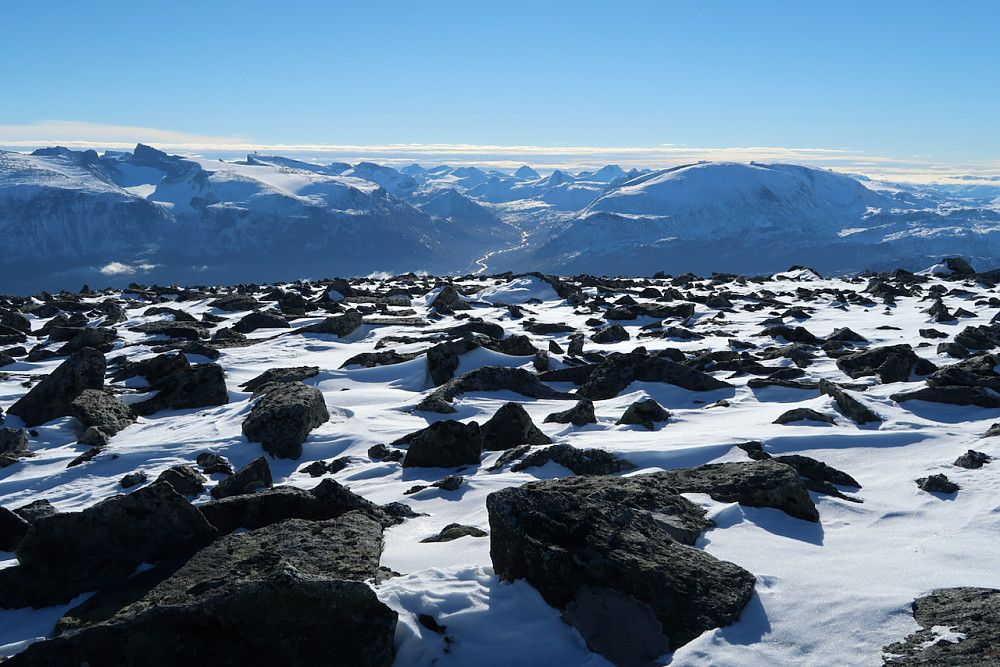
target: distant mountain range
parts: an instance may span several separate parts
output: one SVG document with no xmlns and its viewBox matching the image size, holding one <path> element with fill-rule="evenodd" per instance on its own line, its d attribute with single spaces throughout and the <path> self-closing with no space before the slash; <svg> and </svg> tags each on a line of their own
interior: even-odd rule
<svg viewBox="0 0 1000 667">
<path fill-rule="evenodd" d="M 148 282 L 202 284 L 407 272 L 454 273 L 544 270 L 549 273 L 638 274 L 696 272 L 770 273 L 803 263 L 830 274 L 893 266 L 927 268 L 943 255 L 963 255 L 991 269 L 1000 264 L 1000 182 L 947 188 L 883 184 L 795 165 L 703 163 L 656 171 L 623 169 L 611 164 L 594 172 L 541 174 L 525 165 L 512 174 L 469 167 L 395 168 L 371 163 L 318 165 L 277 156 L 253 154 L 234 162 L 179 157 L 139 144 L 133 152 L 75 151 L 57 147 L 26 154 L 0 151 L 0 293 L 62 289 L 83 281 L 97 285 Z"/>
</svg>

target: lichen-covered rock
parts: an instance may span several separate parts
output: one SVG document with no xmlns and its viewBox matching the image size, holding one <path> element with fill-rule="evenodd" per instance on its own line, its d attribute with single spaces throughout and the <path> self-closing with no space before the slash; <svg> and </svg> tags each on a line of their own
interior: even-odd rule
<svg viewBox="0 0 1000 667">
<path fill-rule="evenodd" d="M 254 406 L 242 426 L 243 433 L 251 442 L 260 442 L 265 451 L 278 458 L 298 459 L 302 454 L 302 446 L 311 431 L 331 418 L 323 394 L 317 388 L 296 382 L 283 382 L 266 386 L 258 390 L 263 396 Z"/>
<path fill-rule="evenodd" d="M 273 487 L 272 473 L 266 457 L 258 457 L 219 483 L 211 492 L 212 498 L 219 499 L 244 494 L 252 493 L 261 489 Z"/>
<path fill-rule="evenodd" d="M 131 408 L 118 398 L 108 392 L 92 389 L 86 389 L 70 403 L 73 416 L 85 427 L 97 427 L 107 435 L 113 436 L 136 421 L 136 417 Z"/>
<path fill-rule="evenodd" d="M 997 665 L 997 647 L 1000 643 L 1000 589 L 964 587 L 940 589 L 916 599 L 913 604 L 913 617 L 922 628 L 902 641 L 884 647 L 885 665 L 895 667 L 963 667 Z M 937 629 L 948 629 L 953 639 L 942 639 Z"/>
<path fill-rule="evenodd" d="M 656 423 L 660 423 L 667 422 L 671 416 L 669 412 L 664 409 L 653 398 L 649 398 L 642 401 L 633 402 L 617 422 L 620 425 L 641 425 L 650 430 L 654 430 Z"/>
<path fill-rule="evenodd" d="M 578 427 L 597 422 L 595 411 L 593 403 L 590 399 L 584 398 L 579 401 L 572 408 L 547 415 L 544 420 L 544 423 L 571 423 Z"/>
<path fill-rule="evenodd" d="M 99 389 L 103 387 L 106 364 L 105 356 L 92 348 L 83 348 L 71 356 L 7 410 L 10 414 L 19 416 L 28 427 L 40 425 L 57 418 L 71 415 L 71 402 L 87 389 Z"/>
</svg>

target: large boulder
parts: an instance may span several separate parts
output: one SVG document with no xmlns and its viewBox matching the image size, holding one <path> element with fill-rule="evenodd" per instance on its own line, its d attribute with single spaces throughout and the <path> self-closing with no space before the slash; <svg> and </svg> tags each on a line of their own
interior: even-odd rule
<svg viewBox="0 0 1000 667">
<path fill-rule="evenodd" d="M 479 343 L 472 336 L 468 335 L 459 340 L 439 343 L 426 350 L 426 360 L 428 372 L 432 382 L 435 386 L 439 386 L 454 378 L 454 371 L 458 368 L 460 361 L 460 356 L 478 347 Z"/>
<path fill-rule="evenodd" d="M 880 416 L 835 384 L 821 378 L 818 385 L 821 394 L 832 397 L 843 414 L 859 425 L 873 422 L 877 423 L 882 421 Z"/>
<path fill-rule="evenodd" d="M 114 496 L 80 512 L 53 513 L 36 519 L 15 552 L 20 565 L 0 571 L 0 607 L 44 606 L 65 603 L 80 593 L 118 584 L 131 575 L 141 563 L 151 563 L 178 553 L 192 552 L 214 539 L 218 533 L 195 507 L 167 484 L 155 483 L 124 496 Z"/>
<path fill-rule="evenodd" d="M 106 368 L 106 361 L 103 354 L 92 348 L 83 348 L 71 356 L 9 408 L 8 412 L 21 418 L 27 427 L 40 425 L 57 418 L 72 414 L 72 403 L 85 389 L 99 389 L 103 387 Z"/>
<path fill-rule="evenodd" d="M 913 371 L 923 376 L 936 370 L 931 363 L 918 356 L 908 344 L 890 345 L 844 355 L 837 359 L 837 367 L 854 379 L 865 376 L 877 375 L 882 383 L 908 382 Z"/>
<path fill-rule="evenodd" d="M 144 377 L 148 382 L 153 383 L 167 376 L 189 370 L 191 365 L 184 352 L 179 352 L 162 354 L 152 358 L 136 362 L 126 362 L 116 367 L 111 376 L 112 381 L 120 382 L 133 377 L 140 376 Z"/>
<path fill-rule="evenodd" d="M 536 398 L 551 398 L 574 399 L 576 396 L 554 390 L 541 382 L 535 375 L 521 368 L 490 366 L 483 366 L 451 380 L 445 383 L 423 399 L 417 406 L 417 410 L 436 412 L 455 412 L 454 408 L 448 404 L 458 396 L 470 392 L 512 391 L 521 395 Z"/>
<path fill-rule="evenodd" d="M 343 314 L 326 318 L 318 323 L 297 329 L 295 332 L 301 334 L 308 333 L 312 333 L 336 335 L 341 338 L 350 334 L 360 327 L 362 323 L 362 316 L 360 312 L 356 311 L 348 311 Z"/>
<path fill-rule="evenodd" d="M 212 489 L 211 494 L 214 498 L 218 499 L 255 492 L 261 489 L 274 487 L 271 470 L 266 458 L 262 456 L 250 462 L 229 476 Z"/>
<path fill-rule="evenodd" d="M 903 641 L 884 647 L 885 665 L 914 667 L 918 666 L 957 667 L 997 665 L 997 648 L 1000 644 L 1000 590 L 987 588 L 962 587 L 936 590 L 915 600 L 912 606 L 914 618 L 921 628 Z M 946 629 L 950 639 L 942 639 L 941 629 Z"/>
<path fill-rule="evenodd" d="M 499 408 L 495 414 L 481 427 L 483 442 L 483 449 L 489 451 L 500 451 L 526 444 L 531 445 L 551 444 L 552 440 L 542 432 L 533 422 L 521 404 L 516 402 L 508 402 Z"/>
<path fill-rule="evenodd" d="M 133 412 L 141 416 L 147 416 L 165 409 L 188 409 L 223 405 L 230 402 L 223 369 L 220 365 L 213 363 L 195 365 L 185 371 L 168 375 L 152 383 L 151 387 L 158 393 L 146 400 L 132 405 Z"/>
<path fill-rule="evenodd" d="M 317 376 L 321 369 L 317 366 L 301 366 L 297 367 L 271 368 L 254 378 L 240 385 L 245 391 L 256 393 L 260 389 L 268 384 L 276 382 L 299 382 Z"/>
<path fill-rule="evenodd" d="M 578 427 L 597 422 L 595 410 L 593 402 L 589 398 L 585 398 L 578 401 L 573 407 L 563 411 L 558 411 L 545 416 L 544 423 L 562 423 L 566 424 L 571 423 Z"/>
<path fill-rule="evenodd" d="M 531 467 L 542 466 L 552 461 L 567 468 L 577 475 L 608 475 L 635 469 L 635 465 L 628 461 L 603 450 L 594 448 L 580 449 L 567 444 L 557 444 L 530 453 L 521 461 L 510 468 L 514 472 L 522 471 Z"/>
<path fill-rule="evenodd" d="M 331 418 L 322 393 L 319 389 L 297 382 L 283 382 L 265 386 L 257 391 L 264 395 L 254 406 L 242 426 L 243 433 L 251 442 L 260 442 L 265 451 L 277 458 L 298 459 L 302 454 L 302 446 L 311 431 Z"/>
<path fill-rule="evenodd" d="M 477 465 L 480 461 L 484 444 L 483 433 L 478 423 L 473 421 L 467 424 L 453 420 L 442 420 L 433 423 L 425 428 L 407 435 L 391 444 L 396 445 L 407 445 L 407 451 L 402 463 L 402 467 L 433 467 L 450 468 L 465 465 Z"/>
<path fill-rule="evenodd" d="M 579 630 L 591 649 L 604 655 L 616 665 L 649 665 L 662 654 L 676 649 L 707 630 L 734 623 L 753 594 L 755 577 L 737 565 L 719 560 L 692 545 L 708 524 L 703 510 L 678 494 L 665 479 L 651 474 L 628 478 L 586 477 L 542 481 L 494 492 L 487 497 L 491 537 L 491 557 L 496 573 L 505 580 L 527 579 L 552 606 L 564 610 L 564 618 Z"/>
<path fill-rule="evenodd" d="M 130 407 L 118 398 L 105 391 L 94 389 L 86 389 L 71 402 L 71 410 L 73 415 L 81 424 L 84 428 L 97 427 L 108 436 L 113 436 L 137 420 Z"/>
<path fill-rule="evenodd" d="M 732 385 L 716 379 L 711 376 L 661 357 L 633 352 L 625 354 L 613 354 L 597 366 L 578 390 L 580 395 L 593 400 L 613 398 L 635 381 L 668 383 L 687 389 L 697 391 L 707 391 L 732 387 Z"/>
</svg>

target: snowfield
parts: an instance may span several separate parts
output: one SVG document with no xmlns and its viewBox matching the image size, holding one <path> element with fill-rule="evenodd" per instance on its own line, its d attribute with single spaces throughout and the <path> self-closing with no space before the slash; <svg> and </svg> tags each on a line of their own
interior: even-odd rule
<svg viewBox="0 0 1000 667">
<path fill-rule="evenodd" d="M 302 471 L 310 462 L 346 458 L 346 468 L 326 474 L 377 505 L 403 501 L 420 515 L 385 530 L 381 565 L 400 574 L 373 585 L 379 599 L 398 613 L 395 667 L 435 665 L 608 665 L 528 582 L 502 582 L 493 570 L 489 536 L 423 543 L 453 522 L 491 532 L 486 495 L 538 479 L 564 478 L 573 473 L 555 462 L 513 473 L 510 463 L 492 470 L 503 452 L 484 452 L 479 465 L 445 468 L 408 467 L 369 456 L 369 450 L 446 418 L 483 424 L 507 401 L 517 401 L 553 443 L 605 450 L 636 465 L 624 477 L 711 463 L 750 460 L 738 444 L 758 440 L 771 456 L 800 453 L 852 475 L 862 487 L 838 489 L 861 503 L 810 491 L 820 516 L 819 524 L 793 518 L 778 509 L 719 502 L 704 493 L 687 494 L 715 522 L 695 546 L 752 572 L 756 590 L 737 623 L 708 631 L 658 661 L 672 666 L 881 665 L 884 647 L 918 630 L 910 608 L 914 599 L 940 587 L 1000 587 L 996 536 L 1000 530 L 1000 462 L 969 470 L 952 463 L 970 448 L 1000 458 L 1000 438 L 982 436 L 1000 417 L 999 409 L 891 399 L 892 395 L 925 387 L 925 375 L 883 383 L 876 374 L 850 378 L 826 351 L 855 351 L 905 344 L 938 369 L 960 361 L 937 348 L 968 327 L 988 327 L 1000 310 L 998 287 L 980 274 L 959 275 L 943 264 L 926 274 L 831 280 L 801 268 L 757 280 L 735 276 L 559 281 L 533 275 L 447 279 L 413 276 L 352 280 L 353 295 L 337 302 L 342 310 L 360 310 L 364 323 L 346 335 L 296 332 L 329 316 L 318 300 L 329 284 L 291 283 L 248 287 L 262 309 L 275 310 L 274 292 L 299 293 L 309 302 L 302 315 L 287 317 L 291 328 L 257 328 L 242 345 L 218 348 L 229 400 L 221 406 L 155 412 L 120 432 L 91 461 L 67 468 L 88 447 L 77 443 L 82 429 L 74 417 L 61 417 L 31 429 L 29 449 L 36 454 L 0 470 L 0 505 L 11 510 L 45 498 L 60 512 L 75 512 L 127 491 L 118 483 L 127 474 L 143 470 L 151 483 L 162 472 L 209 451 L 227 457 L 237 470 L 265 453 L 240 430 L 256 399 L 241 386 L 270 368 L 317 366 L 318 374 L 303 381 L 320 391 L 332 418 L 309 432 L 300 460 L 268 457 L 275 484 L 311 489 L 320 481 Z M 573 406 L 570 400 L 529 398 L 512 391 L 464 393 L 453 400 L 453 415 L 419 411 L 415 406 L 434 389 L 424 352 L 451 328 L 477 319 L 502 326 L 505 336 L 526 335 L 536 350 L 568 349 L 571 332 L 540 334 L 525 329 L 527 323 L 562 324 L 587 335 L 582 350 L 588 361 L 643 346 L 651 353 L 669 348 L 732 388 L 698 392 L 661 382 L 633 382 L 615 397 L 594 401 L 597 423 L 580 426 L 544 422 L 547 415 Z M 139 324 L 175 319 L 171 314 L 145 315 L 150 306 L 161 305 L 187 313 L 214 332 L 237 324 L 248 312 L 221 310 L 209 304 L 225 291 L 136 288 L 52 297 L 81 303 L 91 326 L 113 326 L 119 334 L 106 358 L 136 361 L 155 357 L 171 340 L 131 330 Z M 850 394 L 882 418 L 879 423 L 856 424 L 815 388 L 750 385 L 765 375 L 724 369 L 703 355 L 742 350 L 801 382 L 824 380 L 851 385 Z M 0 610 L 0 652 L 9 656 L 46 637 L 70 606 Z M 6 411 L 66 357 L 30 361 L 21 353 L 2 366 L 6 345 L 0 345 L 0 406 Z M 692 317 L 662 321 L 643 315 L 620 321 L 630 339 L 596 344 L 589 337 L 613 321 L 606 316 L 617 305 L 694 305 Z M 487 365 L 535 370 L 536 356 L 513 356 L 478 346 L 460 355 L 455 377 Z M 761 334 L 778 320 L 821 338 L 796 360 L 765 353 L 787 349 L 788 341 Z M 651 397 L 672 415 L 653 429 L 616 423 L 630 404 Z M 344 366 L 355 355 L 390 349 L 413 358 L 393 365 Z M 132 405 L 151 393 L 140 378 L 106 385 Z M 961 487 L 953 494 L 920 490 L 914 480 L 941 473 Z M 776 418 L 794 408 L 811 408 L 834 419 L 776 424 Z M 30 313 L 42 302 L 0 298 L 3 307 L 21 306 L 36 333 L 49 318 Z M 446 282 L 458 290 L 468 309 L 433 308 Z M 822 348 L 826 337 L 845 326 L 868 341 Z M 94 308 L 110 299 L 124 305 L 126 320 L 106 323 Z M 585 363 L 581 357 L 549 351 L 551 370 Z M 940 322 L 927 312 L 938 295 L 948 312 L 967 314 Z M 223 476 L 215 473 L 191 502 L 202 506 Z M 428 486 L 449 474 L 463 477 L 457 491 Z M 696 337 L 654 337 L 665 326 L 677 326 Z M 908 293 L 888 299 L 875 293 L 884 282 Z M 417 619 L 428 614 L 447 630 L 436 634 Z M 391 289 L 407 303 L 374 304 Z M 21 418 L 7 413 L 3 427 L 21 429 Z M 550 382 L 557 391 L 575 392 L 573 382 Z M 5 568 L 18 564 L 14 553 L 0 553 Z M 561 299 L 556 285 L 584 295 Z M 943 338 L 926 339 L 921 330 L 937 329 Z M 212 360 L 189 350 L 192 364 Z M 46 342 L 45 336 L 22 345 L 28 349 Z"/>
</svg>

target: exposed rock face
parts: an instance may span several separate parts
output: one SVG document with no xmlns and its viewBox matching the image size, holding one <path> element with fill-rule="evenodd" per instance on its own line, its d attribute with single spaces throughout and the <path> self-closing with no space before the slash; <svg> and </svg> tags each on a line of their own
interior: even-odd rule
<svg viewBox="0 0 1000 667">
<path fill-rule="evenodd" d="M 57 418 L 70 415 L 72 401 L 87 389 L 99 389 L 103 386 L 106 363 L 104 355 L 91 348 L 84 348 L 75 353 L 9 408 L 8 413 L 21 417 L 27 427 L 40 425 Z"/>
<path fill-rule="evenodd" d="M 531 445 L 538 445 L 551 444 L 552 440 L 538 429 L 524 409 L 522 405 L 516 402 L 508 402 L 499 408 L 492 418 L 482 425 L 483 449 L 489 451 L 500 451 L 526 444 Z"/>
<path fill-rule="evenodd" d="M 455 411 L 448 403 L 461 394 L 477 391 L 497 391 L 508 390 L 525 396 L 537 398 L 577 398 L 573 395 L 559 392 L 545 385 L 534 375 L 528 371 L 518 368 L 491 366 L 484 366 L 447 382 L 422 400 L 417 406 L 417 410 L 436 412 L 451 412 Z"/>
<path fill-rule="evenodd" d="M 112 497 L 80 512 L 55 513 L 37 518 L 16 551 L 20 566 L 0 571 L 0 606 L 11 608 L 31 605 L 40 607 L 67 602 L 80 593 L 114 585 L 124 580 L 143 562 L 155 562 L 168 556 L 201 548 L 218 534 L 196 508 L 168 485 L 160 483 L 141 488 L 129 495 Z"/>
<path fill-rule="evenodd" d="M 482 454 L 484 441 L 482 430 L 477 422 L 463 423 L 453 420 L 444 420 L 433 423 L 426 428 L 403 437 L 392 445 L 408 445 L 402 467 L 433 467 L 450 468 L 465 465 L 475 465 L 479 463 Z"/>
<path fill-rule="evenodd" d="M 883 421 L 876 413 L 836 385 L 824 379 L 820 379 L 818 386 L 821 394 L 827 395 L 832 397 L 843 414 L 859 425 L 874 422 L 879 422 Z"/>
<path fill-rule="evenodd" d="M 663 358 L 634 352 L 626 354 L 614 354 L 597 366 L 577 392 L 582 396 L 595 400 L 612 398 L 616 396 L 634 381 L 653 382 L 663 382 L 696 391 L 707 391 L 724 388 L 731 388 L 730 384 L 718 380 L 708 375 Z"/>
<path fill-rule="evenodd" d="M 966 587 L 939 589 L 913 601 L 913 616 L 922 629 L 899 642 L 884 647 L 885 665 L 908 666 L 962 667 L 995 665 L 997 661 L 997 647 L 1000 643 L 1000 589 Z M 947 628 L 956 639 L 942 639 L 936 628 Z"/>
<path fill-rule="evenodd" d="M 497 574 L 506 580 L 527 579 L 551 605 L 566 611 L 565 619 L 579 629 L 590 647 L 618 665 L 650 665 L 655 658 L 690 641 L 706 630 L 735 622 L 753 593 L 754 576 L 736 565 L 719 560 L 691 546 L 707 525 L 703 510 L 676 493 L 665 479 L 652 474 L 629 478 L 583 477 L 536 482 L 491 493 L 487 500 L 491 531 L 491 557 Z"/>
<path fill-rule="evenodd" d="M 510 469 L 515 472 L 526 470 L 527 468 L 546 465 L 549 461 L 553 461 L 569 469 L 576 475 L 608 475 L 635 469 L 635 465 L 606 451 L 594 448 L 579 449 L 567 444 L 558 444 L 531 453 Z"/>
<path fill-rule="evenodd" d="M 314 377 L 319 374 L 320 370 L 318 366 L 303 366 L 299 367 L 273 368 L 267 370 L 260 375 L 241 385 L 244 390 L 254 393 L 269 383 L 280 382 L 299 382 Z"/>
<path fill-rule="evenodd" d="M 86 389 L 70 403 L 73 416 L 85 427 L 97 427 L 108 436 L 113 436 L 134 422 L 136 418 L 131 409 L 122 401 L 116 397 L 104 391 L 93 389 Z"/>
<path fill-rule="evenodd" d="M 165 409 L 188 409 L 223 405 L 229 403 L 229 395 L 226 386 L 223 368 L 217 364 L 196 364 L 186 371 L 168 375 L 152 383 L 151 388 L 158 391 L 155 395 L 144 401 L 132 405 L 132 411 L 141 416 L 147 416 Z"/>
<path fill-rule="evenodd" d="M 578 401 L 574 407 L 567 410 L 549 414 L 544 420 L 545 423 L 571 423 L 578 427 L 597 422 L 595 411 L 593 403 L 590 399 L 585 398 Z"/>
<path fill-rule="evenodd" d="M 298 459 L 302 454 L 302 446 L 311 431 L 331 418 L 322 393 L 317 388 L 296 382 L 281 382 L 263 387 L 258 391 L 264 395 L 254 406 L 243 424 L 243 433 L 251 442 L 260 442 L 265 451 L 278 458 Z"/>
</svg>

